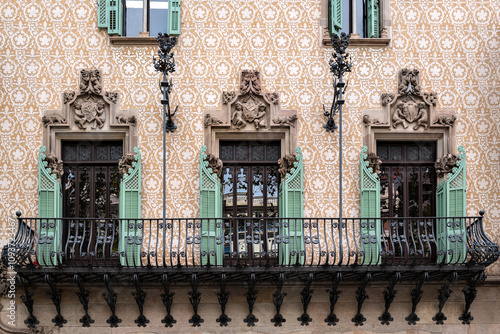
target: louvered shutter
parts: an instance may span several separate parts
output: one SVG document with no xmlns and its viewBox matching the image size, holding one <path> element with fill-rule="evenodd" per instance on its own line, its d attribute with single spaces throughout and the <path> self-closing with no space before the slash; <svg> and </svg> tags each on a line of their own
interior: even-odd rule
<svg viewBox="0 0 500 334">
<path fill-rule="evenodd" d="M 466 212 L 466 166 L 465 151 L 462 145 L 458 149 L 459 153 L 456 167 L 447 176 L 438 187 L 437 196 L 437 213 L 438 217 L 445 217 L 438 220 L 437 234 L 438 242 L 438 250 L 441 254 L 438 257 L 438 262 L 444 262 L 448 264 L 461 264 L 465 262 L 466 258 L 466 224 L 465 220 Z"/>
<path fill-rule="evenodd" d="M 302 153 L 299 146 L 296 149 L 296 157 L 298 161 L 294 163 L 294 167 L 291 170 L 281 182 L 280 186 L 279 199 L 280 204 L 279 209 L 280 217 L 283 219 L 280 225 L 282 238 L 281 239 L 282 244 L 280 257 L 280 261 L 282 265 L 304 264 L 304 257 L 303 220 L 303 168 Z"/>
<path fill-rule="evenodd" d="M 367 0 L 367 32 L 368 38 L 380 38 L 380 19 L 379 0 Z"/>
<path fill-rule="evenodd" d="M 143 226 L 140 220 L 141 214 L 141 156 L 139 148 L 134 148 L 135 160 L 132 167 L 127 174 L 124 174 L 120 185 L 119 212 L 120 222 L 120 244 L 119 248 L 121 265 L 129 267 L 141 266 L 140 256 L 143 237 Z"/>
<path fill-rule="evenodd" d="M 222 203 L 221 184 L 220 180 L 214 172 L 208 167 L 207 154 L 206 155 L 207 147 L 203 145 L 200 152 L 200 176 L 199 180 L 200 192 L 200 218 L 214 218 L 212 219 L 203 219 L 201 226 L 201 264 L 205 265 L 209 263 L 212 265 L 222 265 L 223 255 L 223 230 L 221 216 L 222 218 Z"/>
<path fill-rule="evenodd" d="M 168 34 L 171 35 L 179 35 L 180 33 L 181 5 L 181 0 L 169 0 L 168 9 Z"/>
<path fill-rule="evenodd" d="M 372 169 L 368 167 L 369 163 L 366 159 L 368 147 L 363 146 L 361 152 L 360 160 L 361 196 L 361 218 L 380 218 L 380 181 L 376 173 L 373 173 Z M 376 265 L 380 264 L 381 231 L 381 221 L 378 219 L 362 219 L 360 228 L 361 238 L 361 250 L 363 254 L 361 261 L 362 265 Z"/>
<path fill-rule="evenodd" d="M 62 237 L 62 223 L 60 218 L 62 218 L 62 200 L 61 183 L 47 166 L 49 164 L 45 160 L 46 147 L 42 146 L 39 151 L 38 158 L 39 166 L 38 170 L 39 174 L 38 180 L 39 196 L 38 207 L 39 211 L 38 240 L 37 256 L 38 264 L 44 267 L 50 267 L 55 266 L 61 263 Z"/>
<path fill-rule="evenodd" d="M 328 19 L 329 23 L 329 30 L 331 35 L 336 35 L 338 36 L 340 31 L 342 28 L 342 0 L 329 0 L 329 15 Z"/>
<path fill-rule="evenodd" d="M 122 33 L 123 9 L 121 0 L 106 0 L 106 19 L 108 31 L 108 35 L 121 35 Z"/>
<path fill-rule="evenodd" d="M 97 3 L 98 8 L 97 9 L 97 17 L 98 25 L 97 23 L 98 28 L 107 28 L 107 4 L 108 0 L 98 0 Z"/>
</svg>

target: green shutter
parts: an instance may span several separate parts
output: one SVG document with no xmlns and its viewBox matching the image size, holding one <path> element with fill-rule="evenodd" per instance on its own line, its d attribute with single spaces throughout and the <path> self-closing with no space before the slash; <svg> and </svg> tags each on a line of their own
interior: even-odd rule
<svg viewBox="0 0 500 334">
<path fill-rule="evenodd" d="M 127 174 L 124 174 L 120 186 L 119 211 L 119 216 L 121 220 L 120 233 L 120 244 L 119 248 L 121 265 L 129 267 L 140 266 L 141 264 L 140 255 L 143 236 L 143 231 L 140 219 L 141 215 L 141 157 L 139 147 L 134 148 L 135 160 L 132 167 Z"/>
<path fill-rule="evenodd" d="M 380 25 L 379 0 L 367 0 L 367 32 L 368 38 L 380 38 Z"/>
<path fill-rule="evenodd" d="M 201 264 L 205 265 L 209 263 L 212 265 L 222 265 L 223 257 L 223 230 L 221 218 L 222 216 L 222 203 L 221 184 L 220 180 L 215 173 L 213 173 L 211 168 L 208 168 L 207 153 L 206 155 L 207 147 L 203 145 L 200 152 L 200 176 L 199 180 L 200 192 L 200 218 L 219 218 L 217 219 L 203 219 L 201 226 Z"/>
<path fill-rule="evenodd" d="M 38 158 L 39 174 L 38 181 L 39 193 L 38 210 L 39 208 L 38 241 L 37 256 L 39 264 L 44 267 L 51 267 L 61 263 L 62 237 L 62 224 L 60 218 L 62 218 L 62 200 L 61 183 L 47 166 L 48 164 L 45 158 L 46 147 L 42 146 L 39 151 Z"/>
<path fill-rule="evenodd" d="M 336 35 L 338 36 L 340 31 L 342 28 L 342 0 L 329 0 L 329 18 L 328 16 L 329 30 L 331 35 Z"/>
<path fill-rule="evenodd" d="M 116 35 L 122 35 L 122 27 L 123 13 L 122 0 L 106 0 L 106 25 L 108 29 L 108 34 L 111 35 L 115 34 Z"/>
<path fill-rule="evenodd" d="M 107 28 L 107 2 L 109 1 L 103 0 L 98 0 L 97 3 L 98 8 L 97 9 L 97 20 L 98 22 L 97 27 L 100 28 Z"/>
<path fill-rule="evenodd" d="M 282 233 L 279 233 L 289 238 L 283 238 L 281 250 L 280 261 L 282 265 L 288 265 L 303 264 L 305 258 L 304 253 L 303 224 L 303 168 L 302 153 L 300 147 L 296 147 L 296 157 L 298 161 L 294 163 L 294 168 L 286 175 L 285 179 L 281 181 L 279 197 L 279 209 L 280 217 L 284 218 L 281 225 Z"/>
<path fill-rule="evenodd" d="M 366 160 L 368 147 L 363 146 L 361 152 L 360 160 L 361 198 L 361 218 L 380 218 L 380 181 L 376 173 L 373 173 L 372 168 L 368 168 L 369 162 Z M 362 219 L 360 228 L 361 234 L 361 250 L 363 254 L 361 262 L 364 265 L 376 265 L 380 264 L 381 226 L 380 220 L 376 219 Z"/>
<path fill-rule="evenodd" d="M 466 225 L 464 217 L 466 216 L 466 166 L 465 151 L 462 145 L 458 147 L 459 153 L 456 167 L 445 178 L 437 188 L 437 217 L 446 217 L 438 219 L 437 228 L 438 250 L 441 254 L 438 257 L 438 262 L 444 262 L 448 264 L 460 264 L 465 262 L 466 258 Z"/>
<path fill-rule="evenodd" d="M 168 9 L 168 29 L 167 33 L 170 35 L 178 35 L 180 34 L 180 30 L 181 8 L 181 0 L 169 0 Z"/>
</svg>

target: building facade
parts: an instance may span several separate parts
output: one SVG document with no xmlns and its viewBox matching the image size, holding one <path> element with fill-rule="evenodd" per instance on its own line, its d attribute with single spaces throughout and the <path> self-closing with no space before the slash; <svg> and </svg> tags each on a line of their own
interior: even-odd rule
<svg viewBox="0 0 500 334">
<path fill-rule="evenodd" d="M 16 239 L 15 260 L 4 263 L 21 273 L 14 298 L 2 298 L 2 330 L 20 333 L 32 325 L 39 331 L 162 332 L 169 323 L 174 331 L 354 331 L 360 328 L 372 332 L 496 331 L 500 268 L 497 261 L 500 236 L 500 174 L 499 5 L 494 1 L 224 1 L 42 1 L 14 0 L 1 3 L 0 135 L 4 165 L 0 172 L 0 208 L 2 245 Z M 342 113 L 343 183 L 342 216 L 352 218 L 339 227 L 339 129 L 325 131 L 325 115 L 334 101 L 330 63 L 333 49 L 330 33 L 346 32 L 352 36 L 347 50 L 352 60 Z M 173 49 L 176 70 L 165 81 L 152 62 L 158 55 L 157 32 L 168 32 L 178 40 Z M 471 309 L 475 319 L 464 325 L 460 319 L 477 281 L 482 284 Z M 171 130 L 163 139 L 163 105 L 176 109 Z M 9 325 L 10 301 L 16 301 L 15 326 Z M 160 88 L 171 88 L 167 104 Z"/>
</svg>

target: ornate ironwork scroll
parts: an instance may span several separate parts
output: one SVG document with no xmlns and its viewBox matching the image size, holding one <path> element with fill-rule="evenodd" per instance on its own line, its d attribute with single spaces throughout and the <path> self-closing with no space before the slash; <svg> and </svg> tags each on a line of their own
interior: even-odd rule
<svg viewBox="0 0 500 334">
<path fill-rule="evenodd" d="M 106 286 L 107 290 L 107 295 L 105 292 L 103 295 L 104 298 L 109 307 L 112 314 L 106 322 L 111 325 L 109 326 L 112 327 L 118 327 L 118 324 L 122 322 L 122 320 L 118 318 L 116 314 L 115 313 L 116 309 L 117 295 L 114 291 L 111 284 L 109 275 L 108 274 L 104 274 L 104 282 Z"/>
<path fill-rule="evenodd" d="M 245 320 L 243 321 L 250 327 L 255 326 L 255 323 L 259 321 L 258 320 L 253 313 L 253 307 L 255 303 L 257 296 L 258 290 L 255 290 L 256 278 L 255 274 L 254 273 L 250 274 L 250 275 L 248 283 L 249 287 L 248 291 L 245 294 L 249 308 L 249 313 Z"/>
<path fill-rule="evenodd" d="M 421 277 L 417 282 L 416 284 L 416 288 L 412 290 L 411 295 L 412 308 L 412 312 L 404 319 L 409 322 L 407 323 L 410 325 L 416 325 L 416 322 L 421 320 L 420 319 L 415 312 L 418 304 L 420 302 L 423 292 L 422 288 L 424 281 L 428 281 L 429 277 L 428 273 L 424 272 Z"/>
<path fill-rule="evenodd" d="M 89 291 L 85 289 L 83 283 L 79 274 L 75 274 L 74 277 L 74 281 L 77 285 L 79 289 L 76 293 L 78 297 L 80 302 L 82 305 L 85 312 L 85 315 L 79 320 L 82 324 L 83 327 L 90 327 L 90 324 L 95 322 L 90 316 L 88 312 L 89 308 Z"/>
<path fill-rule="evenodd" d="M 56 284 L 52 279 L 52 278 L 51 274 L 46 274 L 45 277 L 45 282 L 49 285 L 50 289 L 49 293 L 51 296 L 52 301 L 56 308 L 57 314 L 52 320 L 52 322 L 56 325 L 54 326 L 63 327 L 63 323 L 67 323 L 67 321 L 61 314 L 61 290 L 57 290 Z"/>
<path fill-rule="evenodd" d="M 143 312 L 144 304 L 147 293 L 145 293 L 142 289 L 140 280 L 137 274 L 133 274 L 133 281 L 136 291 L 136 292 L 131 294 L 134 296 L 139 309 L 140 314 L 139 317 L 133 322 L 137 323 L 138 327 L 146 327 L 146 324 L 150 322 L 144 315 Z"/>
<path fill-rule="evenodd" d="M 296 319 L 301 322 L 301 325 L 309 325 L 309 322 L 313 320 L 312 319 L 307 313 L 307 309 L 312 297 L 314 290 L 311 289 L 311 285 L 314 279 L 314 275 L 312 273 L 309 273 L 306 279 L 306 283 L 304 289 L 300 292 L 301 297 L 301 301 L 303 306 L 303 314 L 299 317 Z"/>
<path fill-rule="evenodd" d="M 191 281 L 190 281 L 192 289 L 193 290 L 187 293 L 190 295 L 189 299 L 191 304 L 193 308 L 194 314 L 189 321 L 189 323 L 193 323 L 193 327 L 199 327 L 204 321 L 198 313 L 198 307 L 201 300 L 201 294 L 198 290 L 198 281 L 197 274 L 192 274 Z"/>
<path fill-rule="evenodd" d="M 395 297 L 397 292 L 394 288 L 397 282 L 401 280 L 401 274 L 397 271 L 394 276 L 390 282 L 389 285 L 384 292 L 385 310 L 383 314 L 378 318 L 381 322 L 381 324 L 389 325 L 391 321 L 395 320 L 394 319 L 389 312 L 390 305 L 391 305 Z"/>
<path fill-rule="evenodd" d="M 462 322 L 462 324 L 469 324 L 475 318 L 471 314 L 469 310 L 471 305 L 475 299 L 477 295 L 477 291 L 476 286 L 479 281 L 483 281 L 487 278 L 484 272 L 482 272 L 475 276 L 471 276 L 468 281 L 467 284 L 462 291 L 464 295 L 466 304 L 463 314 L 459 318 Z"/>
<path fill-rule="evenodd" d="M 275 292 L 274 292 L 272 296 L 273 298 L 273 302 L 276 308 L 276 314 L 272 320 L 271 318 L 271 322 L 273 322 L 275 327 L 276 326 L 282 326 L 282 323 L 286 322 L 286 319 L 280 314 L 280 310 L 286 294 L 282 292 L 282 288 L 285 280 L 285 276 L 284 273 L 280 273 L 278 277 L 277 284 L 277 288 Z"/>
<path fill-rule="evenodd" d="M 221 307 L 221 311 L 222 313 L 216 321 L 220 323 L 220 326 L 227 326 L 229 321 L 230 323 L 232 319 L 228 317 L 225 313 L 226 306 L 230 293 L 226 291 L 226 282 L 227 284 L 226 274 L 223 273 L 221 276 L 220 285 L 220 291 L 216 293 L 219 303 Z"/>
<path fill-rule="evenodd" d="M 29 283 L 23 278 L 18 277 L 20 278 L 17 279 L 20 280 L 23 286 L 24 291 L 24 295 L 21 295 L 21 299 L 22 301 L 25 305 L 28 310 L 29 315 L 25 321 L 24 319 L 24 322 L 27 326 L 29 328 L 35 328 L 38 323 L 39 325 L 39 323 L 38 319 L 34 316 L 33 312 L 33 308 L 34 302 L 33 295 L 30 291 L 29 293 L 28 287 Z"/>
<path fill-rule="evenodd" d="M 442 288 L 439 289 L 438 292 L 439 309 L 437 314 L 431 319 L 437 323 L 435 324 L 444 324 L 444 321 L 448 319 L 447 318 L 442 311 L 443 307 L 447 300 L 450 296 L 453 291 L 450 288 L 452 281 L 458 279 L 458 275 L 455 271 L 445 282 Z"/>
<path fill-rule="evenodd" d="M 366 319 L 361 312 L 362 306 L 365 300 L 369 298 L 366 292 L 366 286 L 369 281 L 371 281 L 371 274 L 367 273 L 360 287 L 357 289 L 356 294 L 356 299 L 358 304 L 357 309 L 357 314 L 350 320 L 355 323 L 356 326 L 362 326 L 364 321 L 366 321 Z"/>
<path fill-rule="evenodd" d="M 331 290 L 325 290 L 329 293 L 330 305 L 330 313 L 326 319 L 324 321 L 328 323 L 329 326 L 335 326 L 338 321 L 339 323 L 339 318 L 335 315 L 334 310 L 335 306 L 342 291 L 338 290 L 338 286 L 340 282 L 342 279 L 342 275 L 341 273 L 337 273 L 334 280 L 333 281 L 333 286 Z"/>
<path fill-rule="evenodd" d="M 165 324 L 165 327 L 173 327 L 173 325 L 177 322 L 173 317 L 171 314 L 171 309 L 173 302 L 173 297 L 175 293 L 171 292 L 170 291 L 170 282 L 167 274 L 163 274 L 162 277 L 162 283 L 164 291 L 161 295 L 161 298 L 164 305 L 166 309 L 167 314 L 164 319 L 163 318 L 161 322 Z"/>
</svg>

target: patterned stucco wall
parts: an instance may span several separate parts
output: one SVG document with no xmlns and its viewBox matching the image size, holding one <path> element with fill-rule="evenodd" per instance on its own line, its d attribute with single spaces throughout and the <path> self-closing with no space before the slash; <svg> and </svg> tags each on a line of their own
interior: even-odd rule
<svg viewBox="0 0 500 334">
<path fill-rule="evenodd" d="M 332 100 L 331 77 L 328 71 L 329 50 L 321 45 L 320 0 L 271 0 L 211 1 L 183 0 L 182 5 L 182 31 L 179 45 L 176 49 L 177 72 L 174 77 L 175 86 L 174 103 L 181 106 L 175 119 L 179 129 L 167 137 L 167 216 L 192 217 L 198 215 L 198 153 L 203 140 L 202 110 L 221 108 L 220 95 L 223 90 L 236 90 L 241 69 L 261 70 L 264 91 L 280 91 L 282 109 L 297 109 L 299 117 L 299 143 L 304 154 L 305 176 L 305 216 L 336 216 L 338 212 L 338 135 L 325 133 L 321 104 Z M 37 216 L 37 152 L 42 140 L 42 110 L 61 108 L 61 92 L 77 88 L 78 72 L 82 67 L 103 69 L 103 88 L 121 93 L 121 108 L 139 110 L 139 143 L 143 156 L 143 217 L 159 217 L 161 213 L 161 118 L 159 101 L 158 78 L 151 65 L 155 47 L 111 46 L 105 30 L 96 29 L 96 1 L 68 0 L 64 1 L 6 0 L 0 6 L 0 162 L 0 219 L 4 225 L 17 209 L 25 216 Z M 434 91 L 439 94 L 438 109 L 455 109 L 457 113 L 457 142 L 467 149 L 468 215 L 474 215 L 482 208 L 486 209 L 487 233 L 500 243 L 500 90 L 499 86 L 500 70 L 500 4 L 496 1 L 425 0 L 421 1 L 394 0 L 390 3 L 392 23 L 392 45 L 386 48 L 352 47 L 350 51 L 355 63 L 354 73 L 350 74 L 344 121 L 345 180 L 344 211 L 347 216 L 359 216 L 359 170 L 358 159 L 362 141 L 361 113 L 363 109 L 380 109 L 380 93 L 396 91 L 396 72 L 403 67 L 413 66 L 421 70 L 421 85 L 424 91 Z M 500 263 L 489 272 L 500 275 Z M 0 234 L 0 242 L 6 242 L 7 232 Z"/>
</svg>

